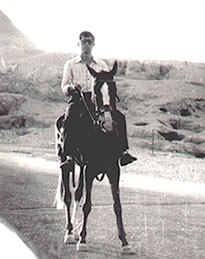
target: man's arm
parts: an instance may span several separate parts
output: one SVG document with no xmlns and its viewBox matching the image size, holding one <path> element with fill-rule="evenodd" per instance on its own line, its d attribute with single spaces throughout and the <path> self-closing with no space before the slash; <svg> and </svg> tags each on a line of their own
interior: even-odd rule
<svg viewBox="0 0 205 259">
<path fill-rule="evenodd" d="M 70 61 L 67 61 L 64 66 L 63 77 L 61 84 L 61 88 L 65 96 L 70 96 L 71 94 L 75 89 L 73 82 L 72 75 L 72 66 Z"/>
</svg>

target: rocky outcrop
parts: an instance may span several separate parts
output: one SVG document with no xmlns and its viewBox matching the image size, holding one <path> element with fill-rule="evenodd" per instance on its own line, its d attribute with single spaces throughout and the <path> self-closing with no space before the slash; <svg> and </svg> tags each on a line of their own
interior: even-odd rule
<svg viewBox="0 0 205 259">
<path fill-rule="evenodd" d="M 24 116 L 12 115 L 14 116 L 10 115 L 12 116 L 8 115 L 10 116 L 0 116 L 0 129 L 7 130 L 14 128 L 22 128 L 26 126 L 26 118 Z"/>
<path fill-rule="evenodd" d="M 129 60 L 127 63 L 127 66 L 125 74 L 127 78 L 132 78 L 140 80 L 159 80 L 166 79 L 183 80 L 191 82 L 196 84 L 200 84 L 205 85 L 205 64 L 198 64 L 189 62 L 171 61 L 144 61 L 140 62 L 140 61 Z"/>
<path fill-rule="evenodd" d="M 196 85 L 191 82 L 187 82 L 183 80 L 145 80 L 125 79 L 118 82 L 118 89 L 121 102 L 119 108 L 125 113 L 128 120 L 128 133 L 131 140 L 135 144 L 136 148 L 139 147 L 170 152 L 179 152 L 186 153 L 198 157 L 205 157 L 205 99 L 203 98 L 205 91 L 205 86 L 201 85 Z"/>
<path fill-rule="evenodd" d="M 12 94 L 6 93 L 1 93 L 0 96 L 0 116 L 4 115 L 8 115 L 10 113 L 14 113 L 18 110 L 20 106 L 25 100 L 25 98 L 21 95 Z"/>
<path fill-rule="evenodd" d="M 61 77 L 57 74 L 54 72 L 53 74 L 51 73 L 52 76 L 45 78 L 37 77 L 34 73 L 34 77 L 28 76 L 30 77 L 27 77 L 23 74 L 21 73 L 17 70 L 13 71 L 10 71 L 0 72 L 0 93 L 3 94 L 3 93 L 18 94 L 24 96 L 33 97 L 31 98 L 37 99 L 55 101 L 62 101 L 64 98 L 60 87 L 61 81 Z"/>
</svg>

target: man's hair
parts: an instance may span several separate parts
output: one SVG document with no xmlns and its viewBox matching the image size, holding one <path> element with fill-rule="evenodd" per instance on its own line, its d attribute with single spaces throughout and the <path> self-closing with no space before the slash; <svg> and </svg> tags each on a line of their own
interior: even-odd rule
<svg viewBox="0 0 205 259">
<path fill-rule="evenodd" d="M 82 37 L 90 37 L 94 40 L 92 41 L 95 41 L 95 37 L 94 36 L 91 32 L 87 31 L 84 31 L 80 33 L 79 38 L 81 41 Z"/>
</svg>

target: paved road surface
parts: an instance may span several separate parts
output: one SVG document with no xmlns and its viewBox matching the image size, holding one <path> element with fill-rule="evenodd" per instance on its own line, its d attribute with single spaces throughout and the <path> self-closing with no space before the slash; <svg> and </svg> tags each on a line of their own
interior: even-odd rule
<svg viewBox="0 0 205 259">
<path fill-rule="evenodd" d="M 65 221 L 64 210 L 57 210 L 51 206 L 55 192 L 57 181 L 58 168 L 56 163 L 30 157 L 25 157 L 16 154 L 8 156 L 1 154 L 0 159 L 0 217 L 16 230 L 29 247 L 33 250 L 38 258 L 104 258 L 127 258 L 158 259 L 165 258 L 176 259 L 189 258 L 193 259 L 201 258 L 205 258 L 205 196 L 203 190 L 203 185 L 188 185 L 158 180 L 131 175 L 122 175 L 121 182 L 121 197 L 123 209 L 123 217 L 128 239 L 136 252 L 136 255 L 124 256 L 120 254 L 120 242 L 117 237 L 117 232 L 112 205 L 112 200 L 109 187 L 106 180 L 102 183 L 95 182 L 92 196 L 93 204 L 93 208 L 88 221 L 88 236 L 87 240 L 90 250 L 87 252 L 75 252 L 75 246 L 63 245 L 62 241 L 64 233 L 64 227 Z M 10 243 L 10 250 L 13 247 Z"/>
</svg>

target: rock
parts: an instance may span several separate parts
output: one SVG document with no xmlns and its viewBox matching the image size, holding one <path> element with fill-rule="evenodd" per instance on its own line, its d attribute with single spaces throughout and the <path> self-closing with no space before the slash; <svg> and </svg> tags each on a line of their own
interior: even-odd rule
<svg viewBox="0 0 205 259">
<path fill-rule="evenodd" d="M 143 62 L 131 60 L 127 63 L 126 73 L 125 74 L 127 78 L 134 78 L 140 80 L 159 80 L 164 79 L 179 80 L 183 80 L 191 82 L 194 84 L 199 85 L 205 85 L 205 64 L 200 63 L 198 64 L 189 62 L 177 61 L 145 61 Z"/>
<path fill-rule="evenodd" d="M 169 131 L 165 132 L 161 131 L 158 131 L 159 134 L 167 140 L 170 141 L 175 141 L 173 140 L 179 141 L 183 140 L 185 136 L 184 135 L 179 133 L 176 131 Z"/>
<path fill-rule="evenodd" d="M 198 143 L 198 145 L 191 143 L 186 143 L 186 145 L 184 145 L 184 152 L 194 156 L 198 158 L 205 158 L 205 143 L 199 145 Z"/>
<path fill-rule="evenodd" d="M 26 119 L 24 116 L 1 116 L 0 119 L 0 129 L 9 130 L 7 129 L 16 128 L 20 128 L 25 127 Z"/>
<path fill-rule="evenodd" d="M 160 71 L 160 65 L 155 63 L 144 63 L 146 64 L 142 64 L 144 65 L 144 69 L 146 77 L 146 79 L 151 80 L 158 80 L 162 79 Z"/>
<path fill-rule="evenodd" d="M 186 108 L 182 108 L 180 112 L 180 115 L 183 116 L 188 116 L 192 114 L 190 110 L 191 109 Z"/>
<path fill-rule="evenodd" d="M 168 79 L 169 77 L 170 66 L 168 65 L 160 65 L 160 71 L 161 79 L 166 79 L 164 78 Z"/>
<path fill-rule="evenodd" d="M 33 117 L 29 117 L 25 115 L 10 115 L 6 116 L 1 116 L 0 119 L 0 129 L 9 130 L 7 129 L 17 128 L 15 129 L 22 128 L 32 128 L 30 127 L 42 128 L 42 129 L 50 127 L 50 123 L 49 123 L 44 120 L 43 121 L 39 119 Z"/>
<path fill-rule="evenodd" d="M 17 95 L 5 93 L 4 94 L 0 94 L 0 116 L 10 114 L 8 113 L 17 111 L 20 106 L 25 100 L 25 98 L 24 97 L 20 95 Z"/>
<path fill-rule="evenodd" d="M 132 78 L 140 80 L 146 80 L 145 68 L 144 65 L 143 65 L 138 61 L 130 60 L 129 62 L 128 60 L 127 68 L 125 74 L 126 78 Z"/>
<path fill-rule="evenodd" d="M 198 98 L 182 98 L 182 99 L 175 101 L 169 102 L 163 105 L 160 105 L 159 110 L 165 113 L 168 112 L 175 115 L 180 115 L 186 117 L 198 112 L 199 111 L 205 111 L 205 100 L 203 99 L 202 98 L 199 102 Z"/>
</svg>

